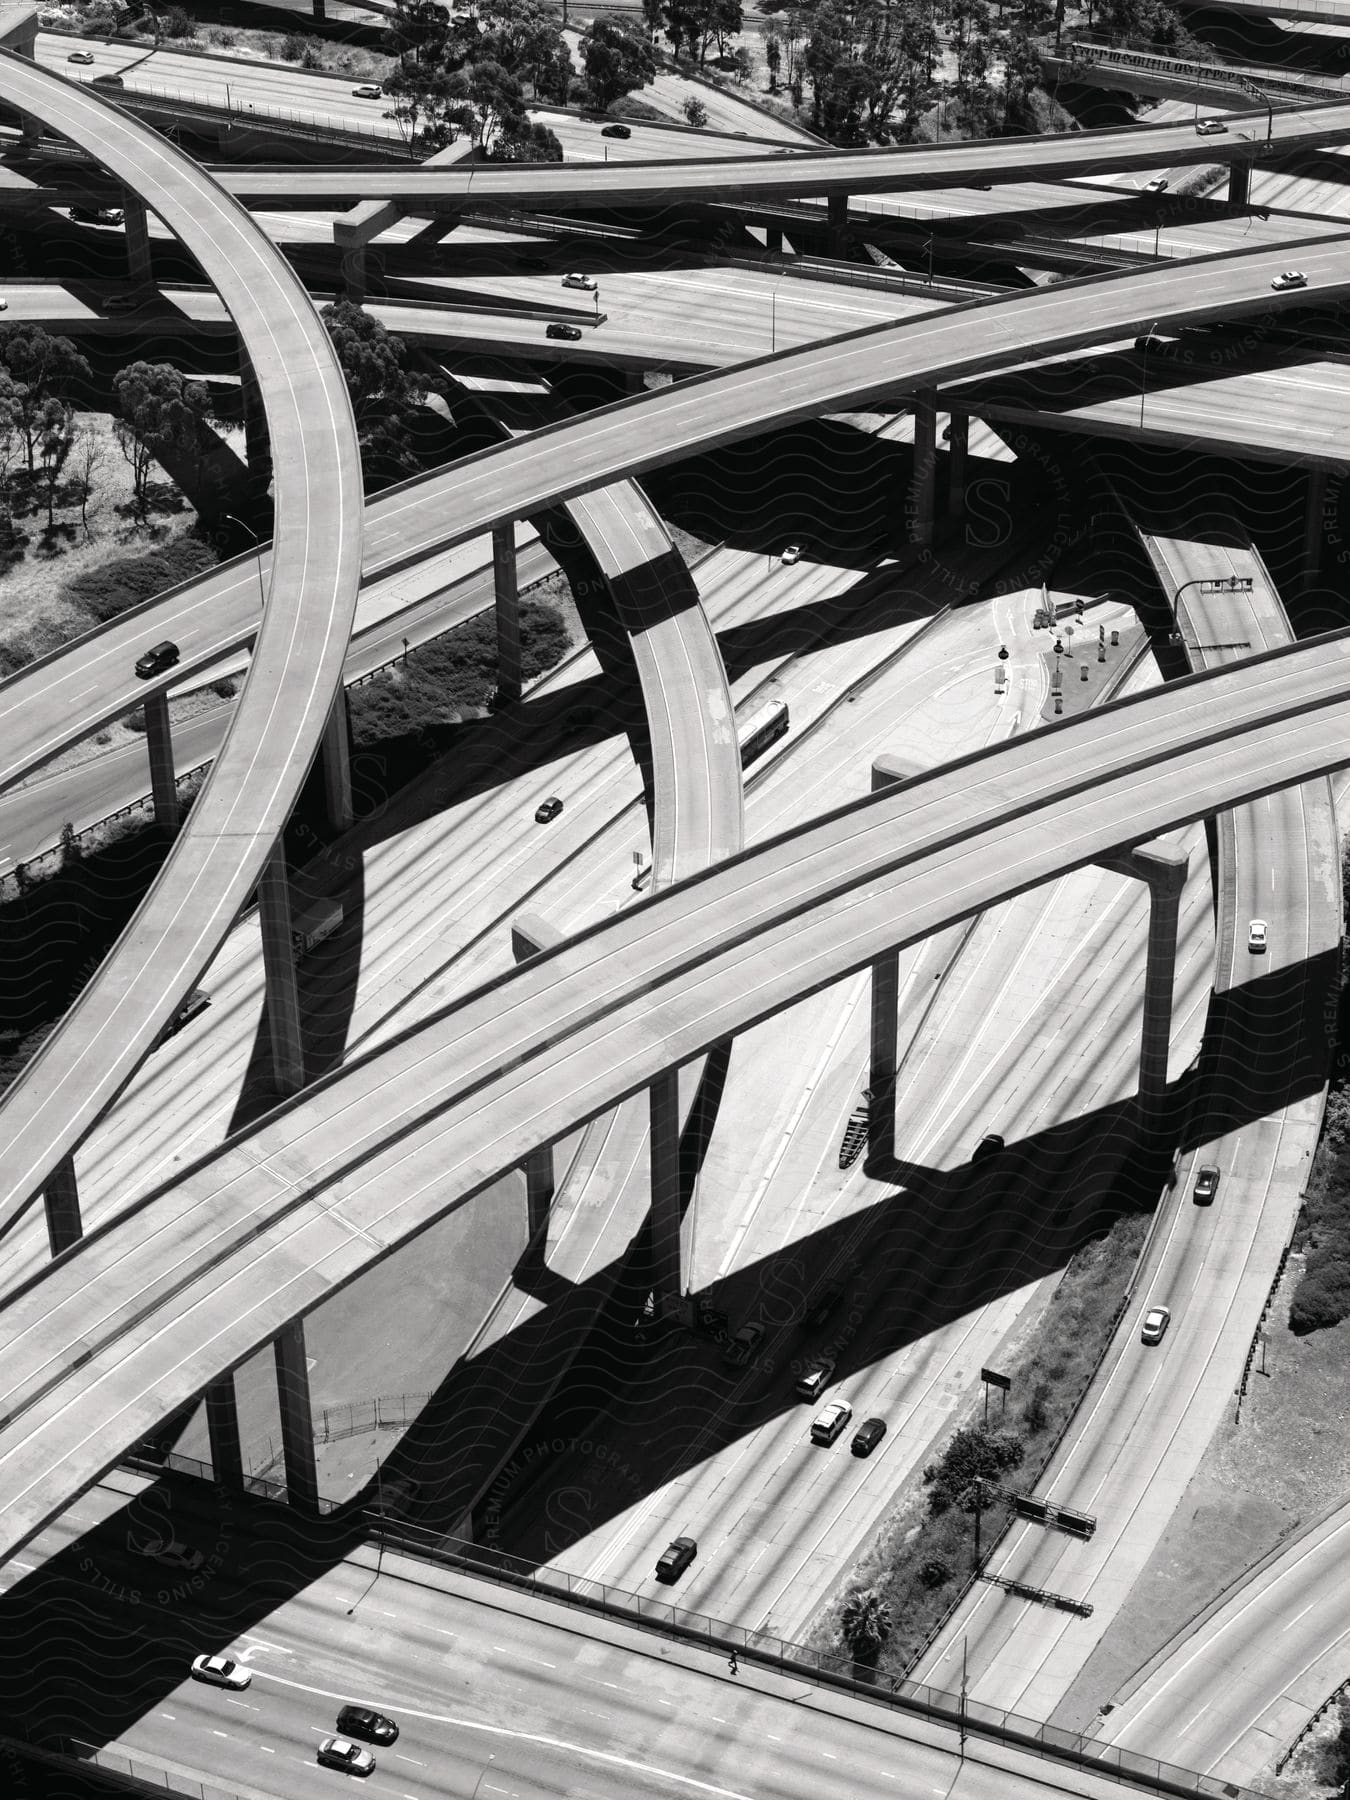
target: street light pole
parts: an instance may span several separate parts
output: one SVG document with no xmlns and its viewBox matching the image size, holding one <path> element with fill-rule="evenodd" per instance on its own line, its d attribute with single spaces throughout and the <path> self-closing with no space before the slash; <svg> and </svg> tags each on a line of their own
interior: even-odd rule
<svg viewBox="0 0 1350 1800">
<path fill-rule="evenodd" d="M 488 1770 L 495 1759 L 495 1753 L 490 1753 L 487 1762 L 481 1770 L 470 1800 L 477 1800 L 477 1798 L 482 1781 Z"/>
<path fill-rule="evenodd" d="M 1142 429 L 1144 422 L 1145 403 L 1146 393 L 1146 379 L 1148 350 L 1157 327 L 1157 320 L 1149 329 L 1142 354 L 1141 384 L 1140 425 Z"/>
<path fill-rule="evenodd" d="M 260 596 L 260 606 L 265 607 L 266 593 L 262 570 L 262 541 L 257 533 L 241 519 L 228 513 L 221 516 L 224 520 L 235 523 L 251 537 L 257 550 L 257 559 L 256 566 Z"/>
</svg>

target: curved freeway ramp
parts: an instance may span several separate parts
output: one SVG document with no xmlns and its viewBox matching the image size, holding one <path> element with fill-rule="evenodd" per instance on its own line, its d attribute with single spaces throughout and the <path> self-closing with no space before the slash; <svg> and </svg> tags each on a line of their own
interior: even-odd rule
<svg viewBox="0 0 1350 1800">
<path fill-rule="evenodd" d="M 125 1084 L 224 936 L 260 875 L 314 758 L 341 678 L 359 583 L 362 488 L 356 437 L 344 380 L 318 315 L 286 261 L 248 217 L 194 162 L 162 138 L 78 86 L 7 53 L 0 57 L 0 96 L 84 148 L 158 214 L 209 274 L 235 321 L 258 376 L 273 447 L 278 538 L 268 585 L 268 606 L 233 723 L 186 827 L 143 904 L 75 1007 L 0 1106 L 0 1152 L 5 1166 L 3 1217 L 20 1212 Z"/>
<path fill-rule="evenodd" d="M 726 1038 L 900 947 L 1059 873 L 1187 822 L 1341 766 L 1350 729 L 1350 637 L 1336 635 L 1070 719 L 849 806 L 719 866 L 530 960 L 242 1133 L 16 1292 L 0 1310 L 5 1347 L 0 1392 L 0 1558 L 12 1552 L 158 1422 L 321 1300 L 545 1144 Z"/>
</svg>

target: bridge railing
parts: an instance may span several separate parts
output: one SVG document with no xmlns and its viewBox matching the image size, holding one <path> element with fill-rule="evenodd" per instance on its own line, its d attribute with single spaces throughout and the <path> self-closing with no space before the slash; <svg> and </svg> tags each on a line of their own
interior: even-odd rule
<svg viewBox="0 0 1350 1800">
<path fill-rule="evenodd" d="M 652 1596 L 638 1595 L 600 1581 L 530 1564 L 491 1548 L 367 1514 L 373 1540 L 400 1554 L 459 1571 L 543 1599 L 583 1609 L 680 1638 L 689 1643 L 788 1672 L 909 1713 L 917 1713 L 1059 1761 L 1072 1763 L 1101 1776 L 1168 1795 L 1225 1800 L 1265 1800 L 1257 1792 L 1168 1762 L 953 1693 L 866 1667 L 845 1653 L 814 1649 L 765 1631 L 732 1624 Z"/>
</svg>

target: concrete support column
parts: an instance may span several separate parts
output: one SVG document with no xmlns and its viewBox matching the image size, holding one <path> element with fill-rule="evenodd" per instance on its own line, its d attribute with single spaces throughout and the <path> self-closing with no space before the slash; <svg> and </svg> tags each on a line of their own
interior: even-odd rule
<svg viewBox="0 0 1350 1800">
<path fill-rule="evenodd" d="M 320 748 L 325 794 L 325 810 L 328 823 L 335 830 L 346 830 L 353 822 L 353 810 L 350 771 L 350 744 L 346 693 L 345 688 L 339 688 L 331 710 Z"/>
<path fill-rule="evenodd" d="M 22 142 L 27 147 L 36 146 L 41 140 L 43 128 L 42 121 L 34 115 L 20 113 L 22 129 Z"/>
<path fill-rule="evenodd" d="M 546 1144 L 529 1153 L 523 1166 L 526 1180 L 528 1241 L 533 1244 L 546 1227 L 555 1190 L 553 1144 Z M 511 931 L 513 958 L 517 964 L 562 941 L 563 933 L 538 914 L 526 912 L 513 919 Z"/>
<path fill-rule="evenodd" d="M 55 1258 L 78 1242 L 82 1236 L 82 1222 L 73 1156 L 67 1156 L 53 1170 L 44 1188 L 44 1202 L 51 1255 Z"/>
<path fill-rule="evenodd" d="M 628 396 L 636 396 L 646 392 L 645 377 L 645 370 L 638 368 L 630 368 L 624 372 L 625 389 Z"/>
<path fill-rule="evenodd" d="M 651 1085 L 649 1092 L 652 1265 L 652 1287 L 657 1296 L 658 1311 L 676 1303 L 683 1291 L 681 1244 L 680 1121 L 678 1070 L 665 1071 Z"/>
<path fill-rule="evenodd" d="M 152 282 L 151 240 L 149 236 L 147 210 L 140 198 L 129 190 L 123 190 L 124 227 L 129 277 L 137 286 L 148 285 Z"/>
<path fill-rule="evenodd" d="M 347 245 L 343 248 L 340 263 L 342 288 L 345 299 L 356 305 L 362 305 L 367 295 L 366 274 L 366 249 L 364 243 Z"/>
<path fill-rule="evenodd" d="M 272 475 L 271 443 L 259 385 L 251 360 L 241 342 L 239 350 L 239 366 L 246 459 L 251 477 L 260 493 L 266 490 Z"/>
<path fill-rule="evenodd" d="M 963 516 L 965 508 L 969 429 L 969 414 L 952 412 L 950 418 L 948 500 L 947 510 L 950 517 L 958 519 Z"/>
<path fill-rule="evenodd" d="M 765 247 L 771 254 L 783 254 L 783 227 L 779 224 L 767 224 L 765 228 Z"/>
<path fill-rule="evenodd" d="M 914 398 L 914 459 L 910 514 L 911 540 L 918 545 L 932 544 L 935 516 L 936 464 L 936 396 L 933 390 L 925 390 Z"/>
<path fill-rule="evenodd" d="M 317 20 L 322 21 L 326 21 L 326 0 L 312 0 L 312 16 Z"/>
<path fill-rule="evenodd" d="M 302 1023 L 292 939 L 289 887 L 283 844 L 279 837 L 266 864 L 258 887 L 259 911 L 265 972 L 265 989 L 274 1085 L 283 1096 L 302 1090 L 306 1080 Z"/>
<path fill-rule="evenodd" d="M 1315 467 L 1308 469 L 1302 565 L 1302 589 L 1305 596 L 1316 587 L 1320 576 L 1321 550 L 1324 534 L 1327 486 L 1327 472 L 1325 468 Z"/>
<path fill-rule="evenodd" d="M 156 825 L 166 830 L 176 830 L 180 822 L 180 809 L 176 786 L 167 691 L 162 690 L 147 697 L 144 703 L 145 732 Z"/>
<path fill-rule="evenodd" d="M 1230 205 L 1243 206 L 1248 205 L 1251 167 L 1249 162 L 1236 160 L 1231 163 L 1227 198 Z"/>
<path fill-rule="evenodd" d="M 242 1449 L 234 1378 L 232 1371 L 208 1385 L 204 1393 L 213 1477 L 217 1484 L 234 1489 L 242 1489 L 244 1480 Z"/>
<path fill-rule="evenodd" d="M 869 1089 L 867 1166 L 891 1165 L 895 1158 L 895 1100 L 896 1096 L 899 984 L 898 951 L 888 951 L 873 961 L 871 971 L 871 1036 Z M 886 755 L 872 762 L 871 792 L 909 780 L 919 771 L 917 765 Z"/>
<path fill-rule="evenodd" d="M 1159 839 L 1117 857 L 1103 859 L 1103 865 L 1149 883 L 1150 897 L 1149 929 L 1140 1058 L 1139 1096 L 1145 1112 L 1155 1109 L 1166 1090 L 1180 902 L 1187 874 L 1189 854 L 1185 846 L 1175 839 Z"/>
<path fill-rule="evenodd" d="M 519 699 L 521 692 L 521 662 L 517 566 L 514 521 L 506 520 L 493 526 L 493 558 L 495 583 L 498 669 L 497 694 L 499 703 L 510 703 Z"/>
<path fill-rule="evenodd" d="M 273 1340 L 288 1504 L 304 1511 L 316 1514 L 318 1508 L 318 1485 L 308 1371 L 303 1320 L 295 1320 Z"/>
<path fill-rule="evenodd" d="M 848 194 L 830 194 L 827 199 L 827 219 L 830 256 L 841 260 L 845 254 L 849 203 Z"/>
</svg>

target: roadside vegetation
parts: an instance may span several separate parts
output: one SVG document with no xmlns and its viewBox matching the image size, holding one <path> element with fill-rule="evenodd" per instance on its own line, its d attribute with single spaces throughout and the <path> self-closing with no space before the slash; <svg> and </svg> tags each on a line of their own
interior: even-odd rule
<svg viewBox="0 0 1350 1800">
<path fill-rule="evenodd" d="M 1347 1079 L 1350 1053 L 1347 1049 L 1347 1033 L 1350 1028 L 1350 983 L 1342 966 L 1336 1054 L 1336 1072 L 1328 1094 L 1321 1138 L 1315 1155 L 1291 1248 L 1305 1256 L 1304 1272 L 1291 1300 L 1289 1325 L 1298 1336 L 1333 1326 L 1350 1316 L 1350 1083 Z M 1343 840 L 1341 872 L 1343 907 L 1350 889 L 1350 841 Z"/>
<path fill-rule="evenodd" d="M 861 1665 L 897 1679 L 906 1674 L 973 1574 L 977 1507 L 982 1555 L 986 1556 L 1011 1517 L 999 1488 L 1031 1492 L 1078 1406 L 1112 1334 L 1148 1228 L 1148 1216 L 1130 1213 L 1075 1253 L 1036 1325 L 1004 1371 L 1012 1382 L 1006 1414 L 995 1399 L 986 1425 L 982 1412 L 956 1430 L 939 1457 L 924 1470 L 922 1493 L 912 1493 L 890 1520 L 825 1628 L 828 1638 Z M 886 1626 L 878 1642 L 878 1621 Z"/>
</svg>

